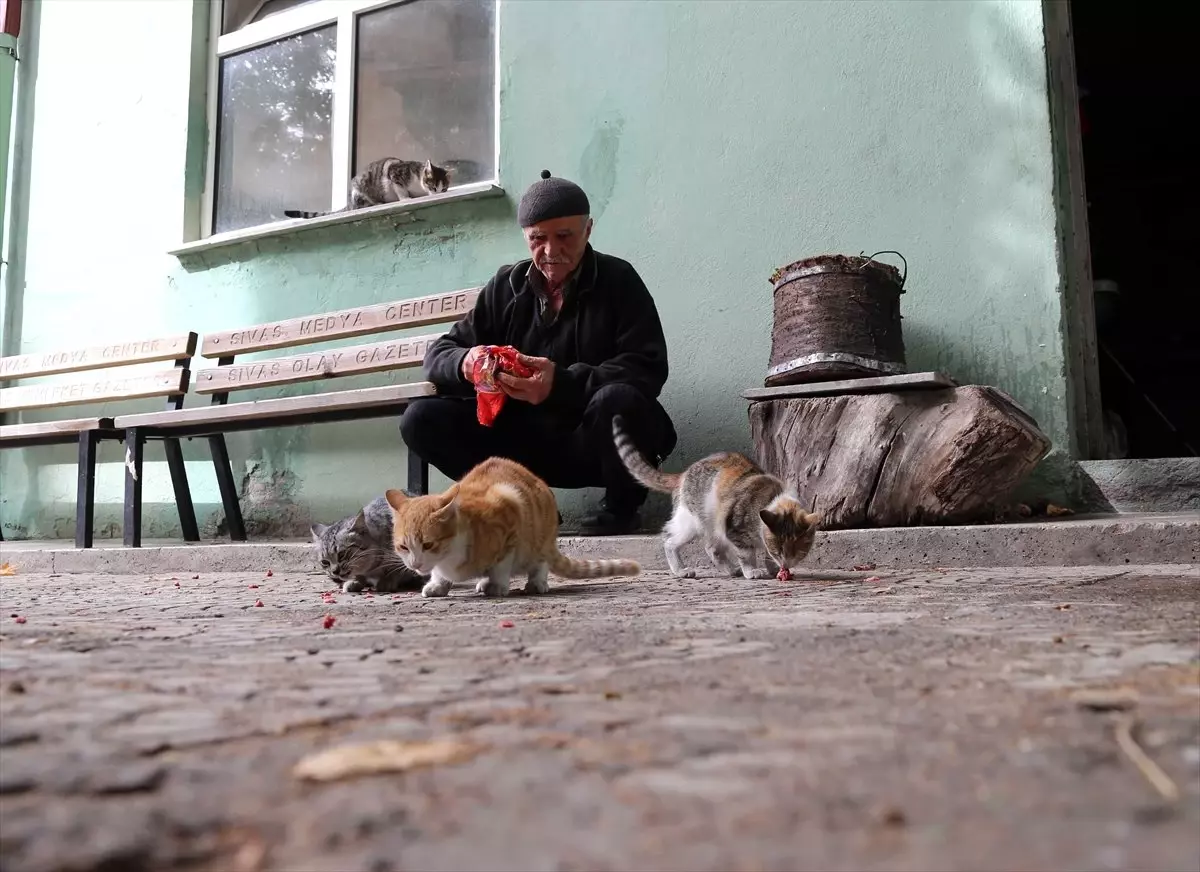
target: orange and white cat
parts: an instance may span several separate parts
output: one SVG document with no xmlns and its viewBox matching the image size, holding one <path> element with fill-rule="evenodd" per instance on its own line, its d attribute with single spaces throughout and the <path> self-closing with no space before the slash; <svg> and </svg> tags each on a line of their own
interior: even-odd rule
<svg viewBox="0 0 1200 872">
<path fill-rule="evenodd" d="M 719 452 L 695 462 L 680 474 L 663 473 L 645 461 L 626 432 L 621 417 L 613 418 L 613 434 L 618 453 L 631 475 L 648 489 L 672 494 L 674 511 L 664 530 L 664 549 L 672 574 L 682 578 L 695 578 L 695 570 L 683 568 L 678 549 L 702 536 L 709 558 L 717 567 L 745 578 L 767 578 L 775 572 L 760 566 L 759 556 L 763 551 L 780 571 L 789 571 L 809 555 L 821 517 L 808 512 L 779 479 L 765 472 L 746 456 L 732 452 Z"/>
<path fill-rule="evenodd" d="M 418 573 L 431 575 L 421 592 L 424 597 L 447 596 L 454 584 L 480 577 L 475 590 L 487 596 L 507 597 L 513 573 L 526 575 L 525 594 L 548 592 L 548 573 L 570 579 L 639 574 L 640 564 L 626 560 L 578 560 L 564 556 L 557 547 L 558 515 L 552 490 L 527 468 L 511 460 L 497 457 L 481 462 L 443 494 L 411 497 L 399 490 L 388 490 L 385 496 L 394 513 L 394 546 L 404 564 Z"/>
</svg>

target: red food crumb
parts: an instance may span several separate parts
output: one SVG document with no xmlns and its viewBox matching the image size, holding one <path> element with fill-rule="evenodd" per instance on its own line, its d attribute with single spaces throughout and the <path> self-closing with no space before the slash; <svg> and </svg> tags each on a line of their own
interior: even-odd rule
<svg viewBox="0 0 1200 872">
<path fill-rule="evenodd" d="M 174 586 L 178 588 L 181 586 L 179 582 L 177 580 L 175 583 L 174 581 Z"/>
<path fill-rule="evenodd" d="M 776 577 L 779 581 L 787 581 L 792 579 L 792 574 L 790 570 L 786 568 L 781 568 Z"/>
<path fill-rule="evenodd" d="M 273 571 L 269 569 L 265 572 L 265 577 L 269 577 L 268 578 L 273 576 Z"/>
<path fill-rule="evenodd" d="M 260 599 L 255 601 L 254 605 L 256 606 L 254 607 L 263 607 L 263 603 Z"/>
<path fill-rule="evenodd" d="M 854 571 L 870 571 L 876 569 L 876 564 L 872 563 L 865 564 L 859 564 L 852 567 Z"/>
<path fill-rule="evenodd" d="M 881 577 L 875 576 L 871 576 L 863 580 L 867 583 L 874 583 L 882 581 Z"/>
<path fill-rule="evenodd" d="M 14 619 L 17 624 L 22 624 L 26 623 L 26 618 L 22 616 L 18 616 L 14 618 Z"/>
<path fill-rule="evenodd" d="M 508 620 L 500 622 L 499 626 L 503 628 L 512 628 L 515 626 L 513 622 Z"/>
<path fill-rule="evenodd" d="M 258 589 L 259 586 L 256 584 L 251 584 L 247 586 L 250 589 Z"/>
<path fill-rule="evenodd" d="M 325 629 L 329 629 L 333 627 L 336 619 L 331 615 L 326 615 L 323 621 L 323 625 Z"/>
</svg>

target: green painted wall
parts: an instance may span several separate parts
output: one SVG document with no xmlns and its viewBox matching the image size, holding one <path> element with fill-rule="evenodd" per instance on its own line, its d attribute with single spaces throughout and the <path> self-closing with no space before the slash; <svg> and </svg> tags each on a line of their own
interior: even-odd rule
<svg viewBox="0 0 1200 872">
<path fill-rule="evenodd" d="M 180 239 L 188 171 L 190 1 L 125 2 L 130 14 L 112 14 L 113 1 L 57 0 L 42 6 L 40 71 L 31 146 L 29 219 L 22 322 L 22 351 L 122 336 L 211 329 L 468 286 L 524 253 L 513 218 L 515 199 L 543 167 L 581 182 L 595 203 L 595 246 L 634 262 L 658 301 L 670 344 L 672 372 L 664 400 L 682 435 L 673 466 L 712 449 L 750 447 L 742 388 L 762 383 L 769 355 L 771 270 L 802 256 L 899 248 L 911 265 L 903 313 L 910 365 L 1001 386 L 1027 405 L 1061 449 L 1069 439 L 1040 2 L 664 2 L 503 2 L 501 8 L 501 179 L 509 197 L 431 209 L 401 227 L 385 220 L 310 232 L 289 240 L 254 243 L 182 264 L 163 252 Z M 230 440 L 251 517 L 294 527 L 349 511 L 388 484 L 403 482 L 404 454 L 393 421 L 240 434 Z M 1 507 L 6 535 L 70 535 L 74 488 L 72 448 L 4 453 Z M 150 446 L 146 496 L 150 535 L 171 533 L 176 522 L 161 448 Z M 104 446 L 99 531 L 117 529 L 121 474 L 118 448 Z M 210 524 L 217 515 L 215 483 L 202 445 L 187 448 L 193 489 Z M 581 505 L 574 494 L 564 501 L 569 514 Z"/>
</svg>

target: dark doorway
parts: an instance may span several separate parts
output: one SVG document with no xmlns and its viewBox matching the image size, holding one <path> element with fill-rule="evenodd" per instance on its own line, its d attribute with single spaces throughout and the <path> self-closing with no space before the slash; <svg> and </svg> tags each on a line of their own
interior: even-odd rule
<svg viewBox="0 0 1200 872">
<path fill-rule="evenodd" d="M 1168 4 L 1111 4 L 1085 0 L 1071 5 L 1095 302 L 1099 368 L 1106 436 L 1102 457 L 1152 458 L 1196 455 L 1200 442 L 1200 284 L 1197 257 L 1200 247 L 1200 205 L 1197 201 L 1197 144 L 1191 130 L 1200 91 L 1193 32 Z"/>
</svg>

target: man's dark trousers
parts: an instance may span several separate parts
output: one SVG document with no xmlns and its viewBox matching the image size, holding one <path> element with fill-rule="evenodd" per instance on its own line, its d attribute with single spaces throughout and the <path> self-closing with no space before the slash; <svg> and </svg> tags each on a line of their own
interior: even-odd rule
<svg viewBox="0 0 1200 872">
<path fill-rule="evenodd" d="M 571 419 L 509 397 L 491 428 L 477 423 L 475 398 L 432 397 L 413 400 L 402 416 L 399 429 L 408 448 L 452 480 L 457 480 L 477 464 L 492 456 L 506 457 L 524 465 L 554 488 L 604 487 L 606 510 L 618 515 L 633 513 L 642 505 L 648 492 L 633 480 L 615 452 L 611 421 L 616 414 L 623 418 L 635 444 L 649 461 L 656 464 L 674 449 L 677 438 L 674 427 L 661 405 L 630 385 L 618 383 L 603 386 L 592 395 L 581 416 Z"/>
</svg>

